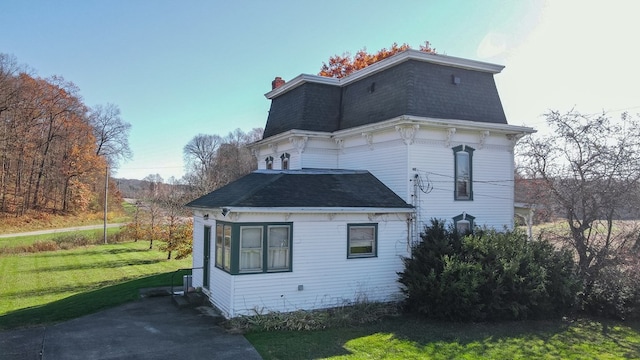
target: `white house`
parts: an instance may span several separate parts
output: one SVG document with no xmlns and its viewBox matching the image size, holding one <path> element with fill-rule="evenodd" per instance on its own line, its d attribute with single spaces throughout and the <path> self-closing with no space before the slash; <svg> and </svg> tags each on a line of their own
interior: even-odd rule
<svg viewBox="0 0 640 360">
<path fill-rule="evenodd" d="M 263 312 L 323 308 L 363 301 L 392 301 L 402 298 L 396 274 L 403 269 L 402 258 L 410 255 L 411 247 L 430 218 L 446 219 L 463 231 L 479 226 L 512 227 L 514 216 L 514 146 L 520 137 L 535 131 L 531 128 L 507 124 L 493 76 L 503 70 L 502 66 L 447 56 L 408 50 L 340 79 L 301 75 L 285 83 L 277 77 L 266 97 L 272 101 L 263 139 L 250 146 L 258 162 L 257 171 L 187 204 L 194 213 L 193 267 L 193 281 L 227 317 Z"/>
</svg>

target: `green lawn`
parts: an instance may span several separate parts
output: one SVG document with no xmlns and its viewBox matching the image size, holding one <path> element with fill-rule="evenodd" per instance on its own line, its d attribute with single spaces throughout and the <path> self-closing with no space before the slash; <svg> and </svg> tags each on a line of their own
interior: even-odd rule
<svg viewBox="0 0 640 360">
<path fill-rule="evenodd" d="M 104 229 L 95 229 L 93 230 L 86 230 L 67 232 L 62 232 L 38 235 L 33 235 L 14 237 L 0 238 L 0 248 L 6 247 L 27 246 L 39 241 L 43 241 L 52 240 L 57 237 L 77 235 L 83 235 L 92 238 L 102 238 Z M 112 235 L 119 232 L 120 228 L 116 227 L 107 229 L 107 234 Z"/>
<path fill-rule="evenodd" d="M 265 360 L 276 359 L 504 359 L 619 359 L 640 358 L 640 326 L 636 323 L 629 324 L 605 321 L 531 321 L 485 324 L 441 323 L 416 319 L 405 316 L 366 326 L 308 332 L 271 332 L 251 333 L 246 336 Z"/>
<path fill-rule="evenodd" d="M 166 253 L 155 250 L 148 250 L 148 242 L 130 243 L 94 246 L 67 250 L 0 256 L 0 329 L 21 326 L 65 320 L 93 312 L 137 298 L 137 288 L 168 285 L 172 272 L 178 269 L 191 267 L 191 259 L 165 261 Z M 176 283 L 181 283 L 181 276 L 176 276 Z"/>
<path fill-rule="evenodd" d="M 453 359 L 613 359 L 640 358 L 640 324 L 636 322 L 621 322 L 586 320 L 572 321 L 532 321 L 489 324 L 471 324 L 434 322 L 403 316 L 382 321 L 376 324 L 309 332 L 269 332 L 251 333 L 246 336 L 265 359 Z M 140 288 L 168 285 L 175 269 L 191 267 L 191 259 L 166 261 L 164 252 L 147 249 L 147 242 L 95 246 L 59 251 L 0 256 L 0 329 L 4 329 L 62 321 L 80 316 L 136 299 Z M 176 284 L 180 284 L 182 273 L 174 278 Z"/>
</svg>

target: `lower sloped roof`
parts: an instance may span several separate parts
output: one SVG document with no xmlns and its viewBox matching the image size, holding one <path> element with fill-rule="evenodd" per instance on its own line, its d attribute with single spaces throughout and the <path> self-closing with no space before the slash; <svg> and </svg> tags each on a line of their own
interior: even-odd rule
<svg viewBox="0 0 640 360">
<path fill-rule="evenodd" d="M 250 207 L 287 208 L 395 208 L 409 209 L 412 207 L 368 171 L 353 170 L 303 169 L 301 170 L 257 170 L 223 187 L 190 202 L 186 206 L 192 208 Z"/>
</svg>

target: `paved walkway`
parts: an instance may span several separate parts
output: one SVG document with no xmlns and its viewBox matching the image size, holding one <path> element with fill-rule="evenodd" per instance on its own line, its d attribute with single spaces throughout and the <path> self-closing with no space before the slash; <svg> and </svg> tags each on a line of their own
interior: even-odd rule
<svg viewBox="0 0 640 360">
<path fill-rule="evenodd" d="M 103 229 L 105 224 L 100 224 L 98 225 L 91 225 L 74 227 L 54 229 L 50 229 L 34 231 L 17 233 L 0 234 L 0 238 L 18 237 L 25 236 L 39 235 L 56 233 L 60 233 L 78 231 L 86 230 Z M 115 223 L 111 224 L 107 224 L 107 228 L 119 227 L 125 225 L 124 223 Z"/>
<path fill-rule="evenodd" d="M 224 329 L 214 323 L 211 317 L 204 311 L 196 309 L 179 309 L 172 304 L 169 297 L 153 297 L 143 299 L 94 314 L 51 326 L 0 332 L 0 358 L 6 360 L 62 359 L 66 360 L 93 359 L 99 360 L 172 359 L 261 360 L 260 356 L 244 336 L 227 333 Z"/>
</svg>

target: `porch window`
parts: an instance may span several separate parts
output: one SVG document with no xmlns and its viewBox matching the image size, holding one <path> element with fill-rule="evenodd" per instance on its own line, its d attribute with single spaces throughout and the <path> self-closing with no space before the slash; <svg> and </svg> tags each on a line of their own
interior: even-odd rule
<svg viewBox="0 0 640 360">
<path fill-rule="evenodd" d="M 348 252 L 347 257 L 352 258 L 373 257 L 377 256 L 377 224 L 348 224 Z"/>
<path fill-rule="evenodd" d="M 232 230 L 230 224 L 218 223 L 216 225 L 216 249 L 215 266 L 229 271 L 231 264 L 231 240 Z"/>
<path fill-rule="evenodd" d="M 216 246 L 215 263 L 216 267 L 224 270 L 232 275 L 258 273 L 291 271 L 292 255 L 292 223 L 228 223 L 218 222 L 216 226 Z"/>
<path fill-rule="evenodd" d="M 474 149 L 465 145 L 461 145 L 453 148 L 454 156 L 454 200 L 473 200 L 472 183 L 473 185 L 472 170 L 472 158 Z"/>
<path fill-rule="evenodd" d="M 274 158 L 271 156 L 267 156 L 269 157 L 265 158 L 266 169 L 273 169 L 273 162 Z"/>
<path fill-rule="evenodd" d="M 268 264 L 267 271 L 276 271 L 289 270 L 289 260 L 290 238 L 289 231 L 290 227 L 287 225 L 283 226 L 279 225 L 277 226 L 268 226 L 268 236 L 267 240 L 268 252 Z"/>
<path fill-rule="evenodd" d="M 240 227 L 240 259 L 239 268 L 240 272 L 251 272 L 262 271 L 262 248 L 263 228 L 258 226 L 246 226 L 244 227 Z"/>
</svg>

